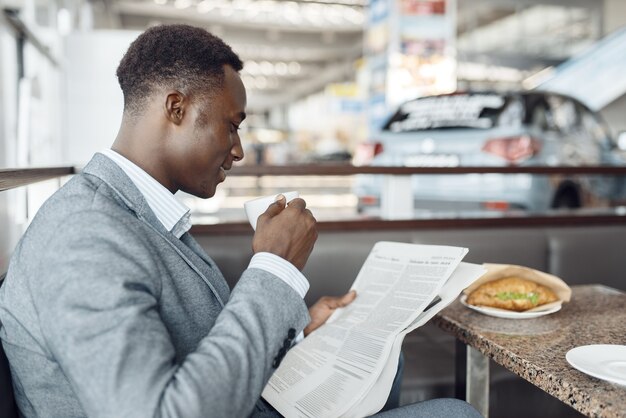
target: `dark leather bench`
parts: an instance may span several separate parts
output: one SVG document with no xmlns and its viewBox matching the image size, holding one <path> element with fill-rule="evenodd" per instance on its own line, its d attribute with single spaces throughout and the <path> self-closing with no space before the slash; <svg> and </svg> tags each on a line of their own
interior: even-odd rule
<svg viewBox="0 0 626 418">
<path fill-rule="evenodd" d="M 604 225 L 599 226 L 484 228 L 445 230 L 424 229 L 420 230 L 378 230 L 374 231 L 350 230 L 329 231 L 321 230 L 314 250 L 304 270 L 311 284 L 306 300 L 310 304 L 323 295 L 338 295 L 348 290 L 371 249 L 376 242 L 385 240 L 429 244 L 463 246 L 470 249 L 464 261 L 475 263 L 503 263 L 524 265 L 557 275 L 570 284 L 599 283 L 626 291 L 626 280 L 623 273 L 626 269 L 626 259 L 623 255 L 623 249 L 626 242 L 626 225 Z M 220 234 L 196 233 L 195 237 L 221 269 L 230 285 L 234 285 L 248 263 L 252 254 L 251 243 L 252 231 Z"/>
</svg>

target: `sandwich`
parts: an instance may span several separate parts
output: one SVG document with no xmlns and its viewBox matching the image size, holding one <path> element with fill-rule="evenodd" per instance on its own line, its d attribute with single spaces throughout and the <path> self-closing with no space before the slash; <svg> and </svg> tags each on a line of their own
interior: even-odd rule
<svg viewBox="0 0 626 418">
<path fill-rule="evenodd" d="M 559 300 L 555 293 L 549 288 L 533 281 L 514 276 L 511 276 L 483 283 L 468 295 L 467 303 L 477 306 L 485 306 L 515 311 L 519 312 L 534 308 L 541 305 Z"/>
</svg>

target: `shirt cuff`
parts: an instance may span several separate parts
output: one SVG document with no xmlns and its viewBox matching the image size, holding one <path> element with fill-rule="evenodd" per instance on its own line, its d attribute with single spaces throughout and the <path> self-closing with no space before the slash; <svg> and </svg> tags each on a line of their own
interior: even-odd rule
<svg viewBox="0 0 626 418">
<path fill-rule="evenodd" d="M 266 252 L 259 252 L 253 256 L 249 264 L 248 268 L 256 268 L 261 269 L 273 274 L 279 278 L 292 288 L 303 298 L 306 294 L 310 286 L 309 282 L 301 272 L 292 264 L 286 260 L 274 254 Z"/>
</svg>

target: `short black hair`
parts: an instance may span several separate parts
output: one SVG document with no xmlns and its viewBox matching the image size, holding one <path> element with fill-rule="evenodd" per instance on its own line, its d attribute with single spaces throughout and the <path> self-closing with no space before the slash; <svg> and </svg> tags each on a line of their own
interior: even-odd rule
<svg viewBox="0 0 626 418">
<path fill-rule="evenodd" d="M 150 96 L 155 88 L 176 88 L 187 94 L 192 90 L 200 90 L 200 93 L 209 94 L 214 90 L 222 87 L 224 80 L 224 65 L 228 65 L 238 72 L 244 66 L 240 59 L 224 41 L 201 28 L 180 24 L 155 26 L 146 30 L 132 43 L 119 64 L 116 74 L 124 97 L 124 111 L 136 116 L 142 112 L 146 99 Z"/>
</svg>

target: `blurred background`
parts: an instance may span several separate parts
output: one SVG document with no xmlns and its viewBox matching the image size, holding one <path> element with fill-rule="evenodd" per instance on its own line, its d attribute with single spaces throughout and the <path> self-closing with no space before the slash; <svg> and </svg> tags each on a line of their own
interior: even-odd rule
<svg viewBox="0 0 626 418">
<path fill-rule="evenodd" d="M 246 166 L 308 165 L 323 175 L 283 176 L 237 175 L 237 167 L 209 201 L 180 196 L 192 209 L 195 223 L 243 222 L 243 201 L 282 190 L 298 189 L 319 220 L 385 215 L 384 194 L 398 186 L 409 198 L 391 196 L 389 201 L 405 205 L 404 217 L 480 216 L 560 209 L 621 208 L 625 188 L 619 176 L 544 176 L 528 174 L 474 174 L 413 176 L 391 186 L 382 175 L 324 175 L 322 166 L 499 167 L 599 165 L 622 166 L 626 147 L 626 2 L 620 0 L 19 0 L 0 0 L 0 169 L 84 165 L 94 153 L 111 145 L 120 123 L 123 102 L 114 72 L 129 43 L 143 30 L 152 25 L 182 22 L 203 27 L 227 41 L 246 63 L 241 75 L 248 92 L 248 117 L 242 127 Z M 6 266 L 6 256 L 38 207 L 64 181 L 54 180 L 0 194 L 0 223 L 6 230 L 0 243 L 0 267 Z"/>
</svg>

